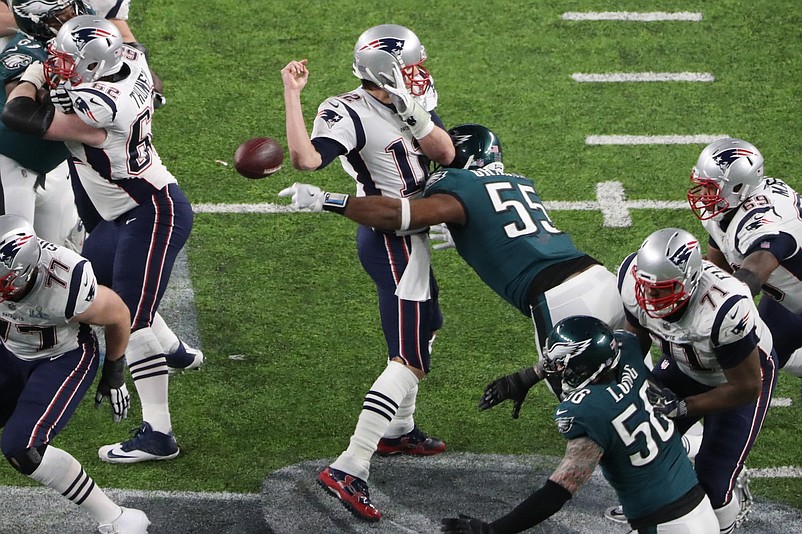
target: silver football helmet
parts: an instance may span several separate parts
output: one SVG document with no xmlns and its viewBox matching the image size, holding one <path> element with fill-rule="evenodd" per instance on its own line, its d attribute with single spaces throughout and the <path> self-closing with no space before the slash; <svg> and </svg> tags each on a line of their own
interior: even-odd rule
<svg viewBox="0 0 802 534">
<path fill-rule="evenodd" d="M 0 302 L 11 298 L 28 285 L 37 270 L 37 266 L 41 255 L 41 248 L 32 226 L 25 218 L 15 215 L 1 215 L 0 220 Z"/>
<path fill-rule="evenodd" d="M 425 50 L 416 34 L 403 26 L 392 24 L 382 24 L 368 29 L 360 35 L 354 48 L 353 72 L 356 77 L 372 82 L 380 86 L 389 84 L 393 85 L 393 67 L 397 65 L 400 69 L 406 85 L 412 95 L 423 96 L 431 85 L 430 73 L 421 65 L 427 58 Z"/>
<path fill-rule="evenodd" d="M 764 177 L 764 158 L 755 146 L 743 140 L 731 138 L 716 141 L 708 145 L 701 153 L 695 166 L 692 170 L 690 178 L 695 185 L 687 193 L 689 203 L 693 212 L 700 220 L 719 219 L 726 210 L 736 208 L 753 193 Z"/>
<path fill-rule="evenodd" d="M 31 37 L 43 43 L 55 37 L 61 26 L 68 20 L 76 16 L 91 13 L 90 8 L 81 0 L 12 0 L 8 2 L 18 28 Z"/>
<path fill-rule="evenodd" d="M 675 228 L 666 228 L 655 232 L 648 236 L 637 252 L 636 265 L 633 269 L 635 281 L 635 294 L 637 303 L 650 317 L 657 318 L 665 317 L 685 306 L 699 283 L 702 271 L 702 255 L 698 240 L 687 231 Z"/>
<path fill-rule="evenodd" d="M 118 72 L 122 65 L 122 36 L 116 26 L 108 20 L 91 15 L 81 15 L 66 22 L 48 46 L 48 58 L 45 63 L 45 73 L 49 80 L 57 82 L 69 80 L 75 85 L 94 82 L 100 78 Z"/>
</svg>

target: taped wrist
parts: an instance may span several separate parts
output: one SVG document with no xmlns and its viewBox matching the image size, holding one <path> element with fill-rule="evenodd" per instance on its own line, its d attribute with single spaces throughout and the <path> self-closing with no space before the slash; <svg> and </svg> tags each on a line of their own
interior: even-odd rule
<svg viewBox="0 0 802 534">
<path fill-rule="evenodd" d="M 572 494 L 561 485 L 549 479 L 544 486 L 532 494 L 509 513 L 489 524 L 493 530 L 494 534 L 510 534 L 524 531 L 538 524 L 554 514 L 562 508 L 566 502 L 572 498 Z"/>
<path fill-rule="evenodd" d="M 111 388 L 120 388 L 124 383 L 125 358 L 121 357 L 120 359 L 113 361 L 106 359 L 103 366 L 101 379 L 107 383 Z"/>
<path fill-rule="evenodd" d="M 343 215 L 345 210 L 349 195 L 345 194 L 327 192 L 323 192 L 323 197 L 322 210 L 329 211 Z"/>
<path fill-rule="evenodd" d="M 761 290 L 762 285 L 756 273 L 748 269 L 741 268 L 734 272 L 733 276 L 743 282 L 749 289 L 752 296 L 756 296 Z"/>
<path fill-rule="evenodd" d="M 7 102 L 3 110 L 1 118 L 3 123 L 9 128 L 20 132 L 40 137 L 44 136 L 53 121 L 55 114 L 55 109 L 53 104 L 47 99 L 40 103 L 29 97 L 17 97 Z"/>
<path fill-rule="evenodd" d="M 431 133 L 435 125 L 431 117 L 431 114 L 416 101 L 413 99 L 412 105 L 406 117 L 403 117 L 404 121 L 410 128 L 412 135 L 417 139 L 422 139 Z"/>
</svg>

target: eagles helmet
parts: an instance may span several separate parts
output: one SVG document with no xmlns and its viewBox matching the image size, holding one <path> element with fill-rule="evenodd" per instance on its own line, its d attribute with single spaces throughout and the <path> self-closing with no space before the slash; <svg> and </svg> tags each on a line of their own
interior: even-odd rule
<svg viewBox="0 0 802 534">
<path fill-rule="evenodd" d="M 69 80 L 74 85 L 93 82 L 102 77 L 118 72 L 122 65 L 122 36 L 116 26 L 108 20 L 91 15 L 80 15 L 66 22 L 48 46 L 48 57 L 45 63 L 45 73 L 49 81 Z"/>
<path fill-rule="evenodd" d="M 755 146 L 743 140 L 731 138 L 716 141 L 708 145 L 701 153 L 695 166 L 692 170 L 690 178 L 695 185 L 687 193 L 688 200 L 693 213 L 701 220 L 720 219 L 727 210 L 736 208 L 753 193 L 764 177 L 764 158 Z"/>
<path fill-rule="evenodd" d="M 55 37 L 61 26 L 67 21 L 76 16 L 91 13 L 91 9 L 81 0 L 11 0 L 9 4 L 17 25 L 20 30 L 36 40 L 44 43 Z"/>
<path fill-rule="evenodd" d="M 380 87 L 387 84 L 393 84 L 393 67 L 397 65 L 400 69 L 406 85 L 412 95 L 423 96 L 432 84 L 429 72 L 421 65 L 427 58 L 425 50 L 416 34 L 403 26 L 392 24 L 384 24 L 370 28 L 361 34 L 354 47 L 354 60 L 352 69 L 355 77 L 374 83 Z"/>
<path fill-rule="evenodd" d="M 32 226 L 25 218 L 15 215 L 1 215 L 0 220 L 0 303 L 12 297 L 27 286 L 36 271 L 41 254 L 41 248 Z"/>
<path fill-rule="evenodd" d="M 687 231 L 675 228 L 666 228 L 653 233 L 646 238 L 637 253 L 637 264 L 634 269 L 636 303 L 652 318 L 661 318 L 671 314 L 685 306 L 699 283 L 702 271 L 702 255 L 698 240 Z"/>
<path fill-rule="evenodd" d="M 488 169 L 502 173 L 504 172 L 501 142 L 497 136 L 489 129 L 479 124 L 464 124 L 451 128 L 448 132 L 455 147 L 455 159 L 447 166 L 451 168 L 474 169 Z"/>
<path fill-rule="evenodd" d="M 546 373 L 561 377 L 563 391 L 568 394 L 589 384 L 605 373 L 616 368 L 620 360 L 620 347 L 610 327 L 599 319 L 588 316 L 573 316 L 562 320 L 554 326 L 547 339 L 543 367 Z"/>
</svg>

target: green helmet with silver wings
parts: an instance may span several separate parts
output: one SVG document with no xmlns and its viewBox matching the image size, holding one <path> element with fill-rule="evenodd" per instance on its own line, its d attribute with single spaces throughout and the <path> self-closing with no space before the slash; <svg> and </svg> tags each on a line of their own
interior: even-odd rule
<svg viewBox="0 0 802 534">
<path fill-rule="evenodd" d="M 478 169 L 486 169 L 503 173 L 504 169 L 501 143 L 497 135 L 488 128 L 478 124 L 464 124 L 451 128 L 448 132 L 455 147 L 455 158 L 447 167 L 477 170 Z"/>
<path fill-rule="evenodd" d="M 44 44 L 55 36 L 62 25 L 75 16 L 94 13 L 82 0 L 10 0 L 9 5 L 14 16 L 17 26 L 21 31 Z"/>
<path fill-rule="evenodd" d="M 620 348 L 613 332 L 602 320 L 588 316 L 573 316 L 560 321 L 551 331 L 546 342 L 546 351 L 543 366 L 546 373 L 561 377 L 563 390 L 566 394 L 586 386 L 605 373 L 616 368 L 620 360 Z"/>
</svg>

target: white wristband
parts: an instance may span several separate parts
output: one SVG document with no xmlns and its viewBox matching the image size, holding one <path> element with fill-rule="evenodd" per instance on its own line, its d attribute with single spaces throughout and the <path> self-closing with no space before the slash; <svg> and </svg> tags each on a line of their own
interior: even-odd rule
<svg viewBox="0 0 802 534">
<path fill-rule="evenodd" d="M 410 203 L 409 198 L 400 198 L 401 204 L 401 223 L 399 229 L 403 231 L 409 229 L 410 224 L 411 220 Z"/>
</svg>

